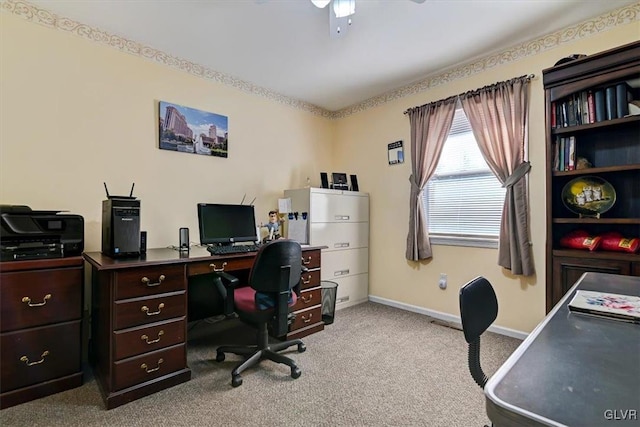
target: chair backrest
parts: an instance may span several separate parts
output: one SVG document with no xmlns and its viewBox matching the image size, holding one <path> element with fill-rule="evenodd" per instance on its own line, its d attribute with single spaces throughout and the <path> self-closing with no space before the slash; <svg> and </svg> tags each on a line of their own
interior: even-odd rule
<svg viewBox="0 0 640 427">
<path fill-rule="evenodd" d="M 300 244 L 296 241 L 285 239 L 280 239 L 267 244 L 261 247 L 256 256 L 249 278 L 249 285 L 255 290 L 261 292 L 269 292 L 276 293 L 290 290 L 297 285 L 300 281 L 302 269 L 302 253 Z M 284 271 L 283 267 L 289 267 L 287 276 L 285 280 L 281 277 Z"/>
<path fill-rule="evenodd" d="M 459 295 L 460 308 L 462 325 L 465 338 L 468 344 L 468 364 L 471 375 L 477 384 L 483 389 L 488 379 L 481 368 L 480 361 L 480 337 L 493 322 L 496 319 L 498 311 L 498 305 L 496 296 L 492 286 L 488 280 L 483 277 L 477 277 L 461 287 Z"/>
</svg>

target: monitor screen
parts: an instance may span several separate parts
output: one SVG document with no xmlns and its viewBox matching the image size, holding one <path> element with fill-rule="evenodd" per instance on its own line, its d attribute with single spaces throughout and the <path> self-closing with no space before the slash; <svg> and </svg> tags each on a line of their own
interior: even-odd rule
<svg viewBox="0 0 640 427">
<path fill-rule="evenodd" d="M 235 242 L 248 242 L 257 240 L 254 206 L 250 205 L 233 205 L 201 203 L 197 205 L 200 238 L 201 244 L 205 245 L 212 244 L 231 244 Z"/>
</svg>

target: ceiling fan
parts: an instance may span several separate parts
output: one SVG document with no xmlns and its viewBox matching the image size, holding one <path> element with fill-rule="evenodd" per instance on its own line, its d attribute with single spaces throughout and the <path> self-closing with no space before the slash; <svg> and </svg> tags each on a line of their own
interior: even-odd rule
<svg viewBox="0 0 640 427">
<path fill-rule="evenodd" d="M 330 18 L 330 35 L 333 37 L 340 37 L 345 35 L 349 27 L 352 23 L 353 16 L 355 13 L 355 0 L 310 0 L 313 5 L 319 8 L 324 8 L 330 4 L 329 12 Z M 409 0 L 420 4 L 425 2 L 427 0 Z"/>
</svg>

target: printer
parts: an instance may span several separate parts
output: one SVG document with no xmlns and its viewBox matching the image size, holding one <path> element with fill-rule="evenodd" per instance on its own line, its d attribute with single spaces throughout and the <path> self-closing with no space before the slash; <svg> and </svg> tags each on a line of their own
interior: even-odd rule
<svg viewBox="0 0 640 427">
<path fill-rule="evenodd" d="M 84 248 L 84 220 L 82 216 L 73 214 L 66 214 L 61 211 L 38 211 L 22 205 L 0 205 L 0 261 L 26 260 L 46 258 L 57 258 L 81 255 Z"/>
</svg>

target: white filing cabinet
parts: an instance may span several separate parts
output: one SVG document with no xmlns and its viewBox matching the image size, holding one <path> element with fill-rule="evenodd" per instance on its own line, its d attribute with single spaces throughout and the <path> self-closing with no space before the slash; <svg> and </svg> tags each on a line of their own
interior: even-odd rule
<svg viewBox="0 0 640 427">
<path fill-rule="evenodd" d="M 368 296 L 369 197 L 368 193 L 317 188 L 305 188 L 301 189 L 285 190 L 284 196 L 291 199 L 292 210 L 300 214 L 307 212 L 308 243 L 313 246 L 327 246 L 322 252 L 321 280 L 329 280 L 338 284 L 336 308 L 340 309 L 366 301 Z"/>
</svg>

